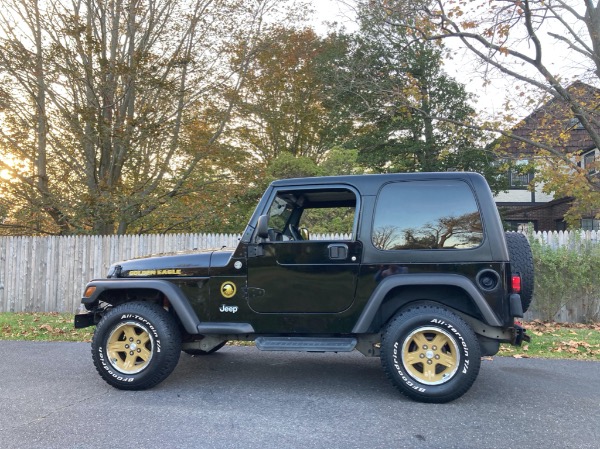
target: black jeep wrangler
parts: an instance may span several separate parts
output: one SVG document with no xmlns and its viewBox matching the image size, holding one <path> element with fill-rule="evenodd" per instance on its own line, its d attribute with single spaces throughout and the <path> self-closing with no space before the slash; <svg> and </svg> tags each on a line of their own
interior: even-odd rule
<svg viewBox="0 0 600 449">
<path fill-rule="evenodd" d="M 406 396 L 422 402 L 446 402 L 458 398 L 469 389 L 478 375 L 481 357 L 496 354 L 502 341 L 518 346 L 529 337 L 515 321 L 528 308 L 533 292 L 533 262 L 527 239 L 520 233 L 505 233 L 489 188 L 483 177 L 473 173 L 422 173 L 286 179 L 273 182 L 262 197 L 236 248 L 196 251 L 130 260 L 111 265 L 106 279 L 90 281 L 81 300 L 85 310 L 75 317 L 75 328 L 97 325 L 92 343 L 93 363 L 106 382 L 120 389 L 147 389 L 164 380 L 177 365 L 181 351 L 197 356 L 215 353 L 230 340 L 254 341 L 260 351 L 287 351 L 342 352 L 356 349 L 367 356 L 380 357 L 383 368 L 394 385 Z"/>
</svg>

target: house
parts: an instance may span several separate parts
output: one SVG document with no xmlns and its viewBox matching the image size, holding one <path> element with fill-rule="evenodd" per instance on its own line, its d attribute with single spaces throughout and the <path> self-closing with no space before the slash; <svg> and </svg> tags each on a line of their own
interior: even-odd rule
<svg viewBox="0 0 600 449">
<path fill-rule="evenodd" d="M 543 185 L 535 179 L 531 168 L 535 166 L 536 154 L 532 145 L 515 139 L 501 138 L 497 143 L 495 150 L 505 160 L 511 161 L 513 168 L 508 172 L 509 190 L 498 194 L 495 198 L 502 217 L 510 229 L 518 229 L 531 222 L 536 231 L 558 231 L 566 229 L 564 217 L 572 202 L 572 198 L 557 198 L 542 191 Z M 593 164 L 600 159 L 600 152 L 595 146 L 587 132 L 564 101 L 553 98 L 521 121 L 511 130 L 513 134 L 529 140 L 543 142 L 561 150 L 582 168 L 589 167 L 593 169 Z M 600 89 L 581 82 L 575 82 L 567 88 L 568 92 L 576 98 L 590 110 L 597 111 L 600 119 Z M 591 213 L 581 220 L 581 228 L 588 230 L 600 230 L 600 221 Z"/>
</svg>

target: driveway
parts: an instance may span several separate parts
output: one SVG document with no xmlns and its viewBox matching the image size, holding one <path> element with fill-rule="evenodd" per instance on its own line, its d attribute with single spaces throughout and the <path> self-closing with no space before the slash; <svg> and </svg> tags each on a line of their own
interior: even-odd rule
<svg viewBox="0 0 600 449">
<path fill-rule="evenodd" d="M 88 343 L 47 343 L 0 341 L 0 444 L 1 448 L 261 448 L 504 448 L 600 448 L 600 363 L 503 358 L 483 361 L 479 377 L 468 393 L 450 404 L 434 405 L 416 403 L 402 397 L 385 378 L 378 359 L 367 358 L 358 353 L 334 354 L 314 354 L 261 352 L 252 347 L 226 347 L 210 357 L 193 357 L 183 354 L 175 371 L 166 381 L 149 391 L 127 392 L 114 389 L 102 381 L 92 364 Z"/>
</svg>

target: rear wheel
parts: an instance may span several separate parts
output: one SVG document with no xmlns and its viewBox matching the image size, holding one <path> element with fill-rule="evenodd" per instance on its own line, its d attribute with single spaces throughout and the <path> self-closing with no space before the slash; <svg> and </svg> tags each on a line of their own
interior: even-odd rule
<svg viewBox="0 0 600 449">
<path fill-rule="evenodd" d="M 451 401 L 463 395 L 472 385 L 478 374 L 480 366 L 480 348 L 476 336 L 466 322 L 446 308 L 438 305 L 423 304 L 410 307 L 397 314 L 388 325 L 383 334 L 381 345 L 381 360 L 384 371 L 401 393 L 412 399 L 422 402 L 442 403 Z"/>
<path fill-rule="evenodd" d="M 128 390 L 139 390 L 151 388 L 164 380 L 173 370 L 178 362 L 181 349 L 181 335 L 176 320 L 163 308 L 155 304 L 140 302 L 124 303 L 110 310 L 97 325 L 92 342 L 92 357 L 97 370 L 105 381 L 116 388 Z"/>
</svg>

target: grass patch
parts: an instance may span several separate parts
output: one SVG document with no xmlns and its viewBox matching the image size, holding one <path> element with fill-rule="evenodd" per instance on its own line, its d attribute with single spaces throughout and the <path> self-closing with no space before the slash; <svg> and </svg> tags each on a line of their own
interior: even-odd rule
<svg viewBox="0 0 600 449">
<path fill-rule="evenodd" d="M 498 355 L 519 358 L 542 358 L 591 360 L 600 361 L 600 323 L 587 325 L 576 323 L 560 323 L 536 321 L 523 323 L 532 338 L 531 342 L 519 347 L 502 344 Z M 73 327 L 73 314 L 45 313 L 0 313 L 0 340 L 51 341 L 67 341 L 90 342 L 93 334 L 94 326 L 78 330 Z M 245 342 L 230 342 L 230 344 L 239 345 L 254 344 Z"/>
<path fill-rule="evenodd" d="M 592 360 L 600 361 L 600 323 L 592 324 L 544 322 L 535 320 L 523 324 L 531 338 L 531 342 L 518 347 L 502 344 L 498 355 L 519 358 L 541 358 L 564 359 Z"/>
<path fill-rule="evenodd" d="M 0 340 L 50 341 L 68 341 L 87 342 L 91 341 L 94 328 L 75 329 L 73 326 L 73 314 L 45 313 L 0 313 Z"/>
</svg>

